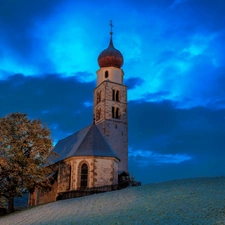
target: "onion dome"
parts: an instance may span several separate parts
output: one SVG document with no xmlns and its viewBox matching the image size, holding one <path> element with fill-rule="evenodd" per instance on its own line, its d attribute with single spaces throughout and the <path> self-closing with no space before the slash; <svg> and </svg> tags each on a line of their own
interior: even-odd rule
<svg viewBox="0 0 225 225">
<path fill-rule="evenodd" d="M 110 38 L 110 42 L 108 48 L 102 51 L 99 56 L 98 59 L 98 63 L 100 67 L 111 67 L 121 68 L 123 64 L 123 56 L 120 51 L 115 48 L 113 44 L 112 37 L 112 30 L 110 33 L 111 37 Z"/>
</svg>

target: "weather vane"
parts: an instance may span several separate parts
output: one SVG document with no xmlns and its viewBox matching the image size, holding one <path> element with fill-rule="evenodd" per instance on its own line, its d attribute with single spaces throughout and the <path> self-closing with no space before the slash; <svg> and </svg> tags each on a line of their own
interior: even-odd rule
<svg viewBox="0 0 225 225">
<path fill-rule="evenodd" d="M 113 34 L 112 30 L 113 24 L 112 25 L 112 20 L 110 20 L 111 31 L 110 32 L 111 36 Z"/>
</svg>

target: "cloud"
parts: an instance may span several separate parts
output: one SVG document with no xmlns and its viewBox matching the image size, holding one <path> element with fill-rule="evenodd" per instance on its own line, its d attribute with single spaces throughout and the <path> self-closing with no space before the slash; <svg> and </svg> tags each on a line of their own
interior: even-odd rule
<svg viewBox="0 0 225 225">
<path fill-rule="evenodd" d="M 144 97 L 145 101 L 156 102 L 164 101 L 164 99 L 165 99 L 172 94 L 170 92 L 162 91 L 161 92 L 153 93 L 148 93 L 144 94 L 143 99 Z"/>
<path fill-rule="evenodd" d="M 220 52 L 224 47 L 221 46 L 222 36 L 211 36 L 213 37 L 194 37 L 190 39 L 190 41 L 176 50 L 161 51 L 158 57 L 155 57 L 156 60 L 150 69 L 149 68 L 144 76 L 141 76 L 144 81 L 141 85 L 136 87 L 130 92 L 131 100 L 144 99 L 148 96 L 153 96 L 159 93 L 169 93 L 161 97 L 165 100 L 178 101 L 181 108 L 189 108 L 199 106 L 207 107 L 211 106 L 217 107 L 216 102 L 222 102 L 224 98 L 223 83 L 222 81 L 225 73 L 224 60 L 224 55 Z M 197 42 L 200 41 L 203 47 L 196 43 L 196 38 L 201 38 Z M 158 99 L 154 100 L 158 102 Z"/>
<path fill-rule="evenodd" d="M 189 23 L 193 26 L 199 29 L 206 29 L 210 31 L 216 31 L 223 30 L 224 18 L 224 17 L 223 13 L 225 9 L 225 5 L 224 1 L 221 0 L 217 1 L 191 0 L 187 0 L 185 1 L 181 1 L 180 4 L 176 4 L 172 11 L 176 11 L 179 15 L 178 16 L 182 19 L 186 21 L 189 17 L 190 18 Z M 185 9 L 186 13 L 182 13 Z"/>
<path fill-rule="evenodd" d="M 142 166 L 140 160 L 134 157 L 129 157 L 129 171 L 132 176 L 134 176 L 137 181 L 141 181 L 143 185 L 144 184 L 165 181 L 169 180 L 199 177 L 224 176 L 225 166 L 222 159 L 218 157 L 216 160 L 214 159 L 202 161 L 200 162 L 196 160 L 190 160 L 177 164 L 175 163 L 171 164 L 167 163 L 161 164 L 149 164 Z"/>
<path fill-rule="evenodd" d="M 36 74 L 40 71 L 40 67 L 51 68 L 52 66 L 50 60 L 46 59 L 44 46 L 42 46 L 40 42 L 34 35 L 33 31 L 36 25 L 41 21 L 47 20 L 53 13 L 56 6 L 63 1 L 59 0 L 54 1 L 52 0 L 47 1 L 42 0 L 38 1 L 20 0 L 22 1 L 8 0 L 2 0 L 0 10 L 0 28 L 1 36 L 0 40 L 1 52 L 0 56 L 1 64 L 0 69 L 13 73 L 23 73 L 27 75 L 32 74 Z"/>
<path fill-rule="evenodd" d="M 139 162 L 138 164 L 141 166 L 146 166 L 149 164 L 163 164 L 167 163 L 172 164 L 174 163 L 177 164 L 187 160 L 189 160 L 193 157 L 186 155 L 188 154 L 163 154 L 155 153 L 152 151 L 144 150 L 146 151 L 141 150 L 137 150 L 133 151 L 131 148 L 129 151 L 129 157 L 133 157 L 137 159 Z"/>
<path fill-rule="evenodd" d="M 97 61 L 98 54 L 109 44 L 109 22 L 102 23 L 103 17 L 107 21 L 112 18 L 115 24 L 113 38 L 115 46 L 123 53 L 125 61 L 124 68 L 126 79 L 134 79 L 138 76 L 144 81 L 134 85 L 128 97 L 132 100 L 143 99 L 145 95 L 166 92 L 171 94 L 163 97 L 167 100 L 180 102 L 180 107 L 194 107 L 199 105 L 204 106 L 216 104 L 212 102 L 223 102 L 222 98 L 209 99 L 213 90 L 217 89 L 218 72 L 223 66 L 225 61 L 223 40 L 225 32 L 222 25 L 224 20 L 223 10 L 225 6 L 222 1 L 210 2 L 188 0 L 180 1 L 169 1 L 163 0 L 152 2 L 143 0 L 136 2 L 123 1 L 119 3 L 98 1 L 94 3 L 88 1 L 88 8 L 86 2 L 75 2 L 70 0 L 64 1 L 60 0 L 56 1 L 49 0 L 46 4 L 42 0 L 34 3 L 27 0 L 23 0 L 18 4 L 15 0 L 4 1 L 0 13 L 2 24 L 0 23 L 1 36 L 0 41 L 1 49 L 0 58 L 1 62 L 0 69 L 8 74 L 21 73 L 25 75 L 35 75 L 43 73 L 63 73 L 68 76 L 72 76 L 79 71 L 90 73 L 85 78 L 88 83 L 96 78 L 92 72 L 98 68 Z M 199 90 L 202 94 L 196 98 L 196 93 L 204 73 L 207 77 L 205 87 L 201 85 Z M 122 12 L 124 8 L 128 9 L 125 13 L 117 14 L 118 10 Z M 1 77 L 6 76 L 2 72 Z M 107 8 L 107 16 L 105 13 Z"/>
<path fill-rule="evenodd" d="M 0 28 L 2 37 L 9 46 L 20 54 L 24 56 L 30 56 L 30 51 L 33 47 L 33 43 L 32 35 L 30 32 L 36 21 L 41 18 L 49 17 L 53 11 L 54 7 L 62 1 L 58 0 L 57 1 L 49 0 L 47 2 L 43 0 L 35 1 L 24 0 L 20 1 L 10 0 L 2 0 L 0 10 Z"/>
<path fill-rule="evenodd" d="M 134 78 L 130 78 L 126 80 L 125 79 L 125 84 L 128 88 L 129 89 L 133 89 L 138 86 L 141 86 L 143 84 L 144 80 L 138 77 L 132 77 Z"/>
<path fill-rule="evenodd" d="M 129 153 L 131 162 L 147 169 L 150 167 L 164 168 L 164 164 L 177 164 L 178 161 L 181 169 L 184 167 L 185 171 L 185 176 L 190 173 L 186 171 L 189 168 L 183 166 L 186 165 L 198 164 L 200 172 L 205 168 L 208 172 L 207 165 L 211 165 L 212 166 L 210 174 L 214 174 L 215 171 L 222 171 L 219 173 L 223 174 L 224 163 L 220 159 L 225 158 L 225 154 L 224 150 L 225 146 L 225 142 L 224 138 L 225 134 L 225 129 L 223 125 L 225 120 L 225 109 L 214 110 L 203 107 L 199 107 L 188 109 L 180 109 L 176 107 L 176 104 L 169 101 L 156 102 L 143 102 L 131 101 L 129 104 L 129 118 L 133 118 L 129 120 Z M 208 173 L 199 172 L 203 175 Z M 199 170 L 195 172 L 198 174 Z M 175 166 L 170 167 L 174 168 Z"/>
<path fill-rule="evenodd" d="M 225 7 L 224 1 L 209 1 L 205 2 L 200 0 L 196 1 L 188 0 L 190 1 L 159 1 L 159 5 L 145 1 L 140 1 L 136 4 L 145 6 L 140 9 L 137 7 L 135 16 L 139 18 L 146 17 L 141 34 L 137 31 L 142 28 L 137 23 L 133 23 L 134 29 L 138 35 L 139 41 L 137 44 L 126 41 L 125 51 L 131 52 L 138 47 L 140 54 L 136 54 L 136 61 L 127 64 L 124 69 L 127 76 L 137 76 L 137 74 L 144 79 L 143 84 L 131 90 L 130 95 L 131 100 L 143 99 L 147 93 L 152 94 L 163 92 L 172 93 L 164 97 L 165 100 L 180 101 L 180 107 L 187 108 L 199 106 L 207 106 L 212 105 L 219 101 L 223 101 L 220 96 L 213 96 L 213 93 L 217 92 L 221 75 L 224 71 L 224 46 L 223 42 L 225 33 L 224 26 L 225 17 L 222 11 Z M 132 33 L 128 31 L 128 37 L 134 38 Z M 150 22 L 157 21 L 157 23 Z"/>
<path fill-rule="evenodd" d="M 225 109 L 211 109 L 204 107 L 198 107 L 187 109 L 177 108 L 176 102 L 166 101 L 155 102 L 137 101 L 131 101 L 128 103 L 129 133 L 129 166 L 131 172 L 137 174 L 138 178 L 149 182 L 150 180 L 155 181 L 192 176 L 220 174 L 223 168 L 223 163 L 225 143 L 224 138 L 225 134 L 224 121 Z M 51 129 L 54 142 L 67 136 L 72 133 L 92 123 L 92 110 L 93 90 L 95 86 L 94 82 L 82 82 L 75 77 L 63 77 L 63 74 L 48 74 L 37 77 L 27 76 L 21 74 L 17 74 L 4 80 L 0 80 L 0 117 L 13 112 L 20 112 L 27 113 L 30 118 L 37 118 L 42 120 Z M 85 78 L 85 72 L 81 75 Z M 144 173 L 144 171 L 149 171 L 149 173 Z M 171 175 L 166 173 L 171 171 Z"/>
<path fill-rule="evenodd" d="M 63 138 L 63 134 L 66 135 L 75 131 L 91 123 L 92 121 L 92 113 L 90 107 L 87 107 L 87 103 L 92 102 L 92 91 L 94 87 L 94 82 L 81 84 L 76 77 L 64 77 L 59 74 L 53 74 L 37 77 L 27 77 L 20 74 L 12 76 L 5 80 L 0 80 L 0 117 L 4 116 L 9 113 L 16 112 L 22 112 L 28 114 L 29 117 L 41 119 L 45 123 L 52 129 L 53 137 L 55 141 L 59 138 Z"/>
<path fill-rule="evenodd" d="M 109 42 L 109 19 L 114 20 L 113 41 L 116 48 L 120 50 L 124 57 L 125 85 L 128 85 L 129 113 L 129 138 L 131 170 L 138 171 L 139 176 L 146 180 L 151 179 L 155 180 L 178 177 L 211 174 L 219 174 L 223 168 L 221 159 L 225 158 L 224 151 L 224 125 L 225 93 L 225 48 L 224 42 L 225 38 L 224 21 L 225 1 L 213 1 L 195 0 L 123 1 L 117 2 L 113 1 L 105 2 L 101 0 L 93 2 L 66 0 L 31 1 L 27 0 L 1 0 L 0 19 L 0 116 L 17 111 L 26 113 L 31 117 L 41 118 L 51 129 L 55 141 L 76 131 L 92 122 L 92 106 L 94 82 L 95 78 L 94 71 L 98 69 L 97 58 L 101 51 L 107 47 Z"/>
</svg>

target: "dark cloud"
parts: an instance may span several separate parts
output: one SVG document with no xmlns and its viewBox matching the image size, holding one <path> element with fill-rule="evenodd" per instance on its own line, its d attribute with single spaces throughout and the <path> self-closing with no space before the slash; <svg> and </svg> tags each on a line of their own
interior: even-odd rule
<svg viewBox="0 0 225 225">
<path fill-rule="evenodd" d="M 209 164 L 211 161 L 218 165 L 218 168 L 222 166 L 220 159 L 225 157 L 225 125 L 225 109 L 213 110 L 203 107 L 199 107 L 188 109 L 182 109 L 176 108 L 176 104 L 168 101 L 154 103 L 148 102 L 133 102 L 135 101 L 129 103 L 129 118 L 133 118 L 129 120 L 129 145 L 132 151 L 138 150 L 140 149 L 144 151 L 151 151 L 157 154 L 166 155 L 170 154 L 172 155 L 181 154 L 188 155 L 192 157 L 191 161 L 195 160 L 200 164 Z"/>
<path fill-rule="evenodd" d="M 223 65 L 217 66 L 213 65 L 213 60 L 209 57 L 204 56 L 200 55 L 193 58 L 194 65 L 191 70 L 189 70 L 185 80 L 184 88 L 184 92 L 183 94 L 195 101 L 200 105 L 204 105 L 208 107 L 217 109 L 218 108 L 224 108 L 224 105 L 221 103 L 224 101 L 225 91 L 225 68 Z M 190 74 L 192 75 L 192 80 L 187 76 Z"/>
<path fill-rule="evenodd" d="M 190 109 L 178 109 L 171 102 L 151 103 L 146 103 L 130 102 L 129 107 L 129 121 L 129 145 L 130 149 L 129 166 L 129 170 L 136 179 L 144 183 L 166 181 L 164 180 L 209 176 L 224 176 L 225 166 L 224 162 L 225 154 L 225 116 L 225 110 L 211 110 L 203 107 L 199 107 Z M 178 155 L 187 155 L 192 158 L 179 163 L 165 162 L 167 163 L 157 163 L 152 156 L 148 156 L 147 151 L 151 151 L 158 156 L 168 155 L 172 158 Z M 139 149 L 143 149 L 143 154 L 131 154 Z"/>
<path fill-rule="evenodd" d="M 143 95 L 144 99 L 148 101 L 160 102 L 163 98 L 164 99 L 171 94 L 170 92 L 166 91 L 160 91 L 162 92 L 151 93 L 147 93 Z"/>
<path fill-rule="evenodd" d="M 61 0 L 47 0 L 49 1 L 41 0 L 36 1 L 24 0 L 19 1 L 15 0 L 0 0 L 0 27 L 1 37 L 4 41 L 3 43 L 8 46 L 11 50 L 15 52 L 16 55 L 23 57 L 27 57 L 31 55 L 36 48 L 37 51 L 41 49 L 37 46 L 37 42 L 33 39 L 32 34 L 32 30 L 35 25 L 39 20 L 43 21 L 50 16 L 52 12 L 59 3 L 64 2 Z"/>
<path fill-rule="evenodd" d="M 216 31 L 223 30 L 223 28 L 225 21 L 224 11 L 225 9 L 225 2 L 222 0 L 213 1 L 213 0 L 208 1 L 202 0 L 190 0 L 186 1 L 181 1 L 181 3 L 180 4 L 176 4 L 176 7 L 174 7 L 174 11 L 179 12 L 182 19 L 191 23 L 191 24 L 199 29 L 206 30 Z M 181 13 L 185 11 L 187 13 Z M 189 18 L 190 20 L 187 19 Z"/>
<path fill-rule="evenodd" d="M 189 109 L 183 109 L 177 108 L 176 102 L 166 101 L 156 102 L 144 102 L 132 101 L 128 103 L 129 111 L 129 144 L 130 152 L 136 154 L 130 154 L 129 161 L 130 172 L 137 178 L 145 183 L 178 178 L 201 176 L 210 176 L 223 174 L 225 153 L 225 125 L 225 109 L 214 110 L 202 107 L 198 107 Z M 41 119 L 51 130 L 55 141 L 61 139 L 91 123 L 92 123 L 92 110 L 93 90 L 95 86 L 94 82 L 88 83 L 82 83 L 74 77 L 64 77 L 59 74 L 54 74 L 37 77 L 26 77 L 21 74 L 17 74 L 4 80 L 0 80 L 0 117 L 13 112 L 22 112 L 28 114 L 29 117 Z M 169 161 L 160 163 L 160 157 L 168 158 L 179 155 L 185 155 L 190 156 L 189 160 L 179 162 Z M 153 153 L 154 157 L 147 154 L 148 150 Z M 137 153 L 140 149 L 143 153 L 143 156 Z M 159 159 L 158 164 L 155 160 Z M 79 75 L 85 76 L 85 73 Z"/>
<path fill-rule="evenodd" d="M 144 164 L 136 158 L 132 157 L 129 158 L 129 169 L 130 173 L 134 176 L 137 181 L 142 181 L 142 184 L 165 181 L 170 180 L 187 178 L 200 177 L 223 176 L 224 176 L 225 166 L 223 159 L 218 156 L 216 160 L 215 159 L 207 160 L 201 160 L 196 161 L 194 160 L 186 161 L 182 163 L 178 164 L 163 164 L 159 165 L 153 164 L 149 164 L 142 166 Z"/>
<path fill-rule="evenodd" d="M 128 86 L 128 89 L 133 89 L 137 87 L 138 86 L 142 86 L 140 85 L 144 83 L 144 80 L 138 77 L 133 77 L 135 78 L 130 78 L 126 80 L 125 81 L 125 85 Z"/>
<path fill-rule="evenodd" d="M 88 102 L 92 103 L 92 91 L 94 87 L 94 83 L 85 83 L 81 84 L 75 77 L 65 77 L 55 74 L 38 77 L 25 77 L 20 74 L 12 76 L 5 80 L 0 80 L 0 115 L 1 117 L 9 113 L 16 112 L 22 112 L 28 114 L 29 117 L 42 119 L 41 120 L 51 128 L 55 139 L 62 138 L 62 133 L 69 134 L 91 123 L 92 121 L 92 111 L 91 107 L 88 107 L 83 103 Z"/>
</svg>

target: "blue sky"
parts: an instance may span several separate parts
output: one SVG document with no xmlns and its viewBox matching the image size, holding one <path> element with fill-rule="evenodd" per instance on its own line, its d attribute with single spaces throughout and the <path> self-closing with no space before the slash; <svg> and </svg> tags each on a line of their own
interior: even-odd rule
<svg viewBox="0 0 225 225">
<path fill-rule="evenodd" d="M 24 0 L 0 0 L 0 118 L 11 112 L 24 112 L 31 118 L 39 118 L 51 129 L 54 142 L 92 123 L 92 110 L 93 90 L 95 86 L 96 72 L 99 68 L 97 61 L 98 56 L 109 44 L 109 21 L 113 19 L 113 39 L 115 47 L 121 51 L 124 57 L 125 84 L 128 85 L 129 129 L 129 171 L 135 178 L 143 183 L 148 183 L 180 178 L 203 176 L 216 176 L 225 175 L 225 48 L 224 44 L 225 36 L 225 2 L 221 0 L 172 0 L 106 1 L 40 0 L 36 1 Z"/>
</svg>

